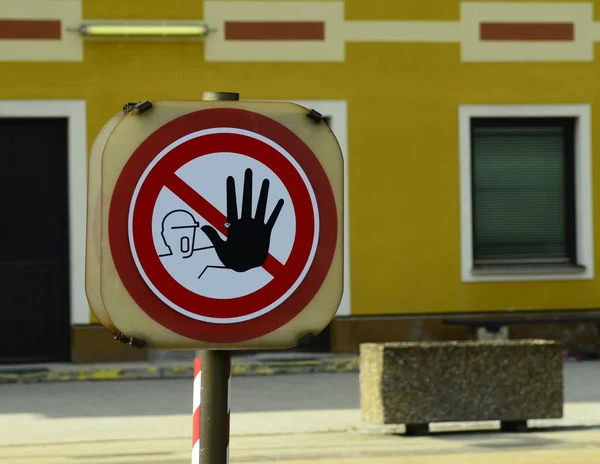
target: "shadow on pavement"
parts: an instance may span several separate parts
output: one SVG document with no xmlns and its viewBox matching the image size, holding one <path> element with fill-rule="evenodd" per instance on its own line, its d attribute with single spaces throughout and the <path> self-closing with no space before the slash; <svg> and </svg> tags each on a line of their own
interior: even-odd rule
<svg viewBox="0 0 600 464">
<path fill-rule="evenodd" d="M 587 426 L 583 425 L 577 426 L 568 426 L 529 427 L 527 431 L 516 433 L 509 433 L 494 429 L 476 430 L 472 430 L 432 431 L 428 437 L 434 439 L 448 441 L 468 442 L 470 446 L 489 449 L 506 450 L 520 448 L 539 448 L 565 445 L 567 442 L 551 435 L 554 433 L 600 430 L 600 425 Z M 405 436 L 400 434 L 394 434 L 398 435 Z M 542 433 L 546 435 L 541 436 Z"/>
<path fill-rule="evenodd" d="M 192 379 L 153 380 L 78 382 L 0 385 L 0 423 L 4 414 L 38 414 L 50 418 L 73 417 L 116 417 L 121 416 L 192 415 Z M 359 409 L 358 375 L 354 373 L 338 373 L 334 374 L 305 374 L 274 376 L 236 377 L 232 378 L 231 408 L 233 413 L 338 409 Z"/>
</svg>

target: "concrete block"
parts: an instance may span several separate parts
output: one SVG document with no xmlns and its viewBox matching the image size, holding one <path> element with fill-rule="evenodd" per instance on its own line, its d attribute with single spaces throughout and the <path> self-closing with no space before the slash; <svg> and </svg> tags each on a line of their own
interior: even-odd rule
<svg viewBox="0 0 600 464">
<path fill-rule="evenodd" d="M 420 430 L 427 424 L 434 422 L 483 421 L 498 420 L 505 424 L 520 423 L 529 419 L 561 418 L 563 414 L 563 367 L 561 342 L 538 340 L 487 340 L 479 341 L 369 343 L 360 344 L 360 392 L 362 417 L 364 421 L 380 424 L 405 424 Z"/>
</svg>

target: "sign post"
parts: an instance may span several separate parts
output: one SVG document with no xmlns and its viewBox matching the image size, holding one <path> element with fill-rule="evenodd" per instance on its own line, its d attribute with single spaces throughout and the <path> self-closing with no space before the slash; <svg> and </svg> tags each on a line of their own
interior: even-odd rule
<svg viewBox="0 0 600 464">
<path fill-rule="evenodd" d="M 192 457 L 192 464 L 229 463 L 230 407 L 231 352 L 226 350 L 221 351 L 197 350 L 195 354 L 195 365 L 199 366 L 199 386 L 194 381 L 194 388 L 199 388 L 199 422 L 194 421 Z M 239 94 L 235 93 L 215 92 L 203 92 L 203 100 L 214 101 L 239 101 Z"/>
<path fill-rule="evenodd" d="M 290 348 L 308 343 L 331 322 L 342 298 L 343 284 L 343 156 L 334 134 L 318 112 L 289 102 L 241 102 L 237 93 L 205 92 L 201 101 L 165 101 L 130 103 L 98 135 L 91 155 L 86 266 L 86 293 L 92 310 L 117 341 L 139 348 L 195 351 L 193 399 L 193 464 L 224 464 L 229 461 L 231 350 L 270 350 Z"/>
<path fill-rule="evenodd" d="M 207 351 L 202 352 L 201 365 L 202 374 L 200 417 L 199 445 L 192 459 L 193 463 L 207 464 L 212 463 L 229 463 L 230 406 L 229 402 L 230 394 L 231 357 L 229 351 Z"/>
</svg>

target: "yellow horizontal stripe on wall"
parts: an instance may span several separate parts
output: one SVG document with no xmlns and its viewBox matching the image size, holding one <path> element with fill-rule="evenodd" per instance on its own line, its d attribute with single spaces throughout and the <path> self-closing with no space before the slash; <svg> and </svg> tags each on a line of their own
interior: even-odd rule
<svg viewBox="0 0 600 464">
<path fill-rule="evenodd" d="M 204 3 L 202 0 L 177 0 L 173 1 L 139 0 L 82 0 L 83 4 L 83 16 L 87 19 L 164 19 L 168 20 L 189 19 L 202 19 Z"/>
</svg>

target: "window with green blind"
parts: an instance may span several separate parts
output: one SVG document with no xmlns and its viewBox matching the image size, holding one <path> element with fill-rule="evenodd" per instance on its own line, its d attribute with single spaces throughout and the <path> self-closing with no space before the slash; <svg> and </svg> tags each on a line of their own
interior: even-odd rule
<svg viewBox="0 0 600 464">
<path fill-rule="evenodd" d="M 472 118 L 471 122 L 473 227 L 473 257 L 475 266 L 575 263 L 574 127 L 574 118 Z"/>
</svg>

